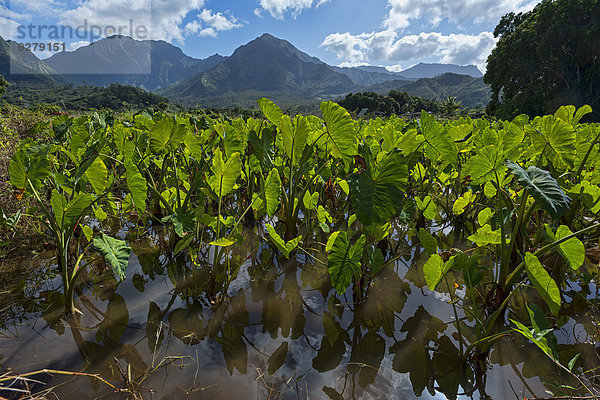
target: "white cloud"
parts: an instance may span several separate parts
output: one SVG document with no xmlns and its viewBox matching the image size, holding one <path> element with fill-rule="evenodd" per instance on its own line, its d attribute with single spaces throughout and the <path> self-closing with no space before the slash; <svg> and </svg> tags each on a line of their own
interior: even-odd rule
<svg viewBox="0 0 600 400">
<path fill-rule="evenodd" d="M 0 36 L 6 40 L 13 39 L 17 39 L 18 35 L 17 29 L 21 24 L 15 20 L 7 18 L 0 16 Z"/>
<path fill-rule="evenodd" d="M 445 35 L 437 32 L 423 33 L 399 37 L 394 31 L 387 30 L 379 32 L 366 33 L 355 35 L 348 33 L 335 33 L 326 37 L 321 46 L 335 54 L 343 62 L 350 65 L 357 65 L 379 61 L 390 63 L 409 63 L 428 58 L 432 61 L 462 65 L 473 64 L 484 71 L 486 59 L 497 41 L 490 32 L 482 32 L 478 35 L 456 34 Z"/>
<path fill-rule="evenodd" d="M 196 34 L 202 37 L 210 36 L 211 37 L 216 37 L 219 31 L 228 31 L 243 26 L 233 15 L 225 15 L 220 12 L 214 13 L 210 9 L 205 9 L 197 16 L 199 20 L 195 20 L 186 24 L 184 30 L 186 34 Z"/>
<path fill-rule="evenodd" d="M 69 51 L 73 51 L 81 47 L 89 45 L 91 43 L 88 41 L 77 41 L 75 42 L 69 43 L 67 50 Z"/>
<path fill-rule="evenodd" d="M 313 6 L 317 7 L 331 0 L 263 0 L 259 0 L 259 5 L 273 17 L 277 19 L 283 19 L 285 15 L 289 13 L 295 18 L 305 9 L 312 8 Z"/>
<path fill-rule="evenodd" d="M 392 72 L 399 72 L 407 68 L 403 68 L 401 64 L 397 64 L 395 65 L 388 66 L 385 68 Z"/>
<path fill-rule="evenodd" d="M 134 31 L 137 27 L 146 27 L 138 32 L 140 33 L 126 31 L 122 33 L 137 39 L 162 39 L 170 42 L 174 40 L 180 42 L 184 41 L 186 32 L 183 23 L 184 18 L 192 12 L 201 10 L 204 5 L 204 0 L 87 0 L 80 4 L 77 8 L 64 12 L 60 24 L 76 27 L 85 22 L 90 26 L 96 25 L 102 28 L 103 34 L 106 27 L 130 26 L 133 22 Z"/>
<path fill-rule="evenodd" d="M 232 15 L 226 16 L 219 12 L 213 14 L 211 10 L 205 9 L 197 17 L 205 24 L 217 31 L 226 31 L 241 27 L 243 24 L 238 23 L 237 19 Z"/>
<path fill-rule="evenodd" d="M 461 1 L 449 0 L 388 0 L 389 11 L 384 21 L 385 29 L 398 30 L 403 29 L 409 26 L 412 20 L 423 18 L 434 28 L 445 18 L 458 24 L 469 22 L 481 23 L 486 22 L 497 22 L 504 14 L 511 12 L 530 11 L 540 0 L 465 0 Z"/>
</svg>

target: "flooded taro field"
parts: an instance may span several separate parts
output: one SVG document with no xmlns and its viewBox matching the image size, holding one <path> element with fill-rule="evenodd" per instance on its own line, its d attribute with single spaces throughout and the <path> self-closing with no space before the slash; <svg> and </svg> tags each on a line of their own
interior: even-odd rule
<svg viewBox="0 0 600 400">
<path fill-rule="evenodd" d="M 13 263 L 7 254 L 0 292 L 0 396 L 8 398 L 109 399 L 472 399 L 597 398 L 597 384 L 599 321 L 597 286 L 600 178 L 595 170 L 600 126 L 578 123 L 587 110 L 564 107 L 554 115 L 529 120 L 525 115 L 505 122 L 464 119 L 439 122 L 425 112 L 417 122 L 394 119 L 353 120 L 347 112 L 333 103 L 322 103 L 323 118 L 285 115 L 265 98 L 259 103 L 266 120 L 233 120 L 141 113 L 119 122 L 109 116 L 59 117 L 49 125 L 46 142 L 23 144 L 11 162 L 11 183 L 21 201 L 28 201 L 26 218 L 48 237 L 45 248 Z"/>
</svg>

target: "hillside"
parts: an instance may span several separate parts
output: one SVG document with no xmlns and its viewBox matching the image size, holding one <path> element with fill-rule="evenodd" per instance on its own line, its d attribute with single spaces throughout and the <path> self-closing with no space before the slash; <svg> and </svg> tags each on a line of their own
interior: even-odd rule
<svg viewBox="0 0 600 400">
<path fill-rule="evenodd" d="M 112 36 L 89 45 L 78 48 L 74 51 L 58 53 L 47 59 L 45 63 L 70 81 L 76 83 L 84 83 L 102 86 L 112 83 L 117 83 L 142 87 L 151 90 L 163 87 L 193 75 L 210 69 L 226 58 L 217 54 L 203 60 L 189 57 L 179 48 L 163 41 L 138 41 L 126 36 Z"/>
<path fill-rule="evenodd" d="M 406 78 L 411 79 L 432 78 L 443 74 L 450 73 L 462 75 L 467 75 L 476 78 L 484 77 L 483 75 L 476 66 L 472 65 L 465 66 L 461 66 L 453 64 L 425 63 L 420 63 L 416 65 L 400 72 L 400 74 Z"/>
<path fill-rule="evenodd" d="M 433 78 L 424 78 L 413 82 L 397 81 L 399 80 L 391 81 L 369 87 L 368 90 L 380 94 L 386 94 L 391 90 L 398 90 L 406 92 L 411 95 L 436 101 L 442 101 L 449 96 L 454 96 L 461 102 L 463 107 L 472 108 L 484 106 L 489 102 L 491 92 L 489 87 L 483 82 L 483 78 L 475 78 L 470 76 L 451 73 L 447 73 Z"/>
<path fill-rule="evenodd" d="M 255 91 L 267 93 L 278 93 L 307 98 L 344 93 L 353 90 L 356 86 L 347 76 L 336 71 L 328 65 L 300 51 L 288 42 L 266 34 L 260 37 L 237 49 L 232 55 L 212 69 L 171 86 L 162 92 L 166 96 L 177 99 L 197 99 L 207 96 L 218 96 Z"/>
</svg>

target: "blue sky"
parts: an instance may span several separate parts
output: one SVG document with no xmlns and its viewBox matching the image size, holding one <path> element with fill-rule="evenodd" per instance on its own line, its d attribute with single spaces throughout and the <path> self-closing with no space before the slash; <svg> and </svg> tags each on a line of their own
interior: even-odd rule
<svg viewBox="0 0 600 400">
<path fill-rule="evenodd" d="M 492 33 L 501 16 L 508 12 L 528 11 L 534 7 L 538 0 L 278 0 L 86 0 L 68 1 L 46 0 L 0 0 L 0 35 L 5 38 L 12 38 L 22 42 L 40 40 L 26 36 L 17 37 L 17 27 L 50 25 L 78 27 L 84 21 L 102 29 L 112 26 L 124 26 L 130 21 L 150 28 L 147 36 L 168 41 L 180 47 L 190 56 L 204 58 L 216 53 L 228 56 L 239 46 L 267 32 L 289 41 L 300 49 L 332 65 L 382 65 L 394 70 L 402 70 L 420 62 L 436 62 L 477 65 L 481 69 L 485 69 L 485 60 L 496 42 Z M 59 36 L 55 41 L 65 41 L 69 50 L 88 43 L 90 38 Z M 41 57 L 50 56 L 50 52 L 36 52 Z M 42 33 L 48 41 L 48 30 Z M 107 34 L 106 30 L 93 39 Z"/>
</svg>

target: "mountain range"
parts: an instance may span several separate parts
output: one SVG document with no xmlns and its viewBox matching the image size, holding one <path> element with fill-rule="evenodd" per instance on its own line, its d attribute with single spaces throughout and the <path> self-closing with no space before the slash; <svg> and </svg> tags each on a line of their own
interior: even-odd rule
<svg viewBox="0 0 600 400">
<path fill-rule="evenodd" d="M 57 53 L 44 60 L 38 59 L 33 53 L 18 48 L 17 43 L 0 39 L 0 72 L 8 81 L 36 85 L 69 83 L 102 86 L 116 83 L 135 86 L 161 94 L 178 103 L 189 105 L 216 106 L 242 106 L 255 105 L 256 97 L 265 96 L 288 103 L 309 102 L 325 99 L 335 99 L 350 92 L 364 91 L 385 92 L 394 89 L 437 100 L 454 94 L 464 104 L 485 105 L 489 99 L 489 90 L 481 79 L 482 73 L 474 66 L 461 66 L 449 64 L 418 64 L 404 71 L 393 72 L 381 67 L 370 66 L 342 67 L 331 66 L 301 51 L 287 41 L 265 34 L 236 49 L 228 58 L 217 54 L 205 59 L 197 59 L 184 54 L 182 50 L 164 41 L 138 41 L 126 36 L 112 36 L 75 50 Z M 448 72 L 451 76 L 441 79 Z M 469 99 L 472 93 L 478 94 Z"/>
</svg>

